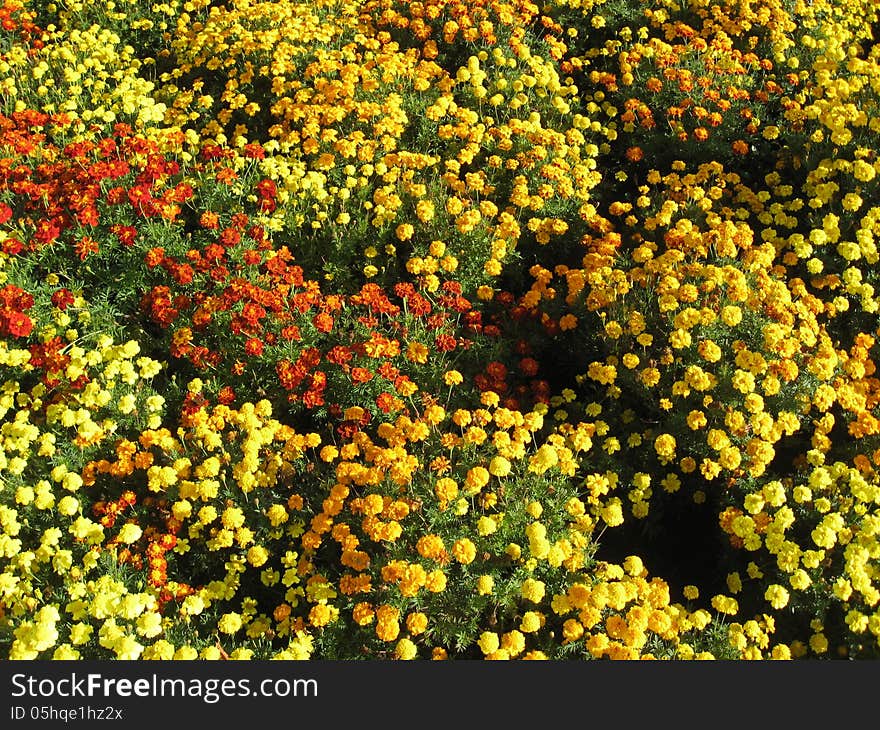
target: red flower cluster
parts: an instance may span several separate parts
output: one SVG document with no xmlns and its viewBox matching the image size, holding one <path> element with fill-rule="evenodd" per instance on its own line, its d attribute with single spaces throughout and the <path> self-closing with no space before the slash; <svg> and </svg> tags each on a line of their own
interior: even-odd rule
<svg viewBox="0 0 880 730">
<path fill-rule="evenodd" d="M 126 216 L 133 219 L 159 217 L 173 222 L 180 213 L 182 204 L 194 196 L 192 185 L 182 182 L 174 184 L 172 178 L 180 173 L 179 163 L 159 153 L 156 143 L 137 137 L 128 125 L 116 123 L 110 135 L 94 141 L 86 140 L 71 143 L 59 149 L 42 130 L 49 125 L 63 131 L 71 123 L 66 115 L 51 115 L 30 110 L 0 117 L 0 149 L 7 149 L 12 155 L 0 158 L 0 192 L 9 195 L 6 203 L 0 204 L 0 225 L 14 217 L 32 229 L 29 237 L 31 250 L 55 243 L 69 230 L 73 233 L 72 244 L 80 260 L 97 253 L 103 244 L 98 227 L 113 206 L 127 206 Z M 132 246 L 138 233 L 134 226 L 115 223 L 108 228 L 122 246 Z M 26 247 L 15 239 L 4 246 L 6 253 L 18 253 Z"/>
<path fill-rule="evenodd" d="M 33 330 L 34 324 L 30 317 L 23 312 L 31 308 L 35 302 L 33 296 L 13 285 L 6 285 L 0 291 L 0 334 L 15 337 L 27 337 Z"/>
</svg>

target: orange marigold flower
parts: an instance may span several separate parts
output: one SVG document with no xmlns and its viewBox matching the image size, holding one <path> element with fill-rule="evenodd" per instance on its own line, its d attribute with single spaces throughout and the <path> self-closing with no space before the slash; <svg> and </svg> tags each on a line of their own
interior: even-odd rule
<svg viewBox="0 0 880 730">
<path fill-rule="evenodd" d="M 632 146 L 627 149 L 625 155 L 628 160 L 632 162 L 637 162 L 641 161 L 644 157 L 644 153 L 641 147 L 636 146 Z"/>
</svg>

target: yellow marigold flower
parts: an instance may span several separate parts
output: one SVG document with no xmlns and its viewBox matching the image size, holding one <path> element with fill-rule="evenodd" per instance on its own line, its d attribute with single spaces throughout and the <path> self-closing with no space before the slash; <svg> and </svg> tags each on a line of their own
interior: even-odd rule
<svg viewBox="0 0 880 730">
<path fill-rule="evenodd" d="M 490 462 L 488 472 L 494 476 L 502 478 L 510 474 L 511 468 L 511 464 L 509 460 L 502 456 L 494 456 Z"/>
<path fill-rule="evenodd" d="M 790 648 L 783 644 L 777 644 L 772 649 L 770 655 L 771 659 L 776 660 L 791 660 L 792 656 Z"/>
<path fill-rule="evenodd" d="M 623 569 L 631 576 L 637 577 L 644 576 L 647 572 L 641 558 L 636 555 L 631 555 L 626 557 L 623 563 Z"/>
<path fill-rule="evenodd" d="M 776 584 L 771 584 L 766 590 L 764 596 L 766 599 L 774 609 L 780 609 L 785 607 L 789 601 L 789 593 L 783 586 Z"/>
<path fill-rule="evenodd" d="M 416 204 L 416 212 L 417 216 L 421 222 L 426 223 L 433 219 L 435 214 L 435 206 L 430 200 L 422 199 Z"/>
<path fill-rule="evenodd" d="M 621 525 L 624 521 L 622 505 L 618 498 L 612 498 L 601 510 L 601 517 L 609 527 L 613 527 Z"/>
<path fill-rule="evenodd" d="M 659 370 L 657 368 L 649 367 L 640 371 L 639 376 L 643 384 L 648 387 L 654 387 L 660 380 L 661 375 Z"/>
<path fill-rule="evenodd" d="M 476 494 L 489 482 L 490 476 L 490 472 L 485 468 L 481 466 L 477 466 L 470 469 L 467 473 L 465 480 L 465 491 L 469 494 Z"/>
<path fill-rule="evenodd" d="M 544 582 L 529 578 L 521 584 L 521 594 L 523 598 L 536 604 L 541 602 L 544 597 L 546 588 Z"/>
<path fill-rule="evenodd" d="M 817 654 L 827 653 L 829 644 L 826 636 L 822 633 L 817 633 L 812 635 L 809 641 L 809 645 L 812 651 Z"/>
<path fill-rule="evenodd" d="M 282 524 L 288 521 L 289 516 L 284 506 L 280 504 L 274 504 L 267 510 L 266 515 L 270 523 L 273 527 L 277 527 Z"/>
<path fill-rule="evenodd" d="M 441 405 L 431 405 L 426 408 L 423 414 L 424 420 L 433 425 L 436 425 L 442 422 L 446 417 L 446 411 Z"/>
<path fill-rule="evenodd" d="M 382 605 L 376 611 L 377 624 L 376 625 L 376 634 L 379 639 L 387 642 L 394 641 L 399 636 L 400 628 L 398 620 L 399 616 L 399 612 L 397 609 L 387 605 Z"/>
<path fill-rule="evenodd" d="M 519 631 L 515 629 L 502 635 L 501 640 L 501 648 L 507 651 L 511 657 L 519 656 L 525 649 L 525 636 Z"/>
<path fill-rule="evenodd" d="M 717 462 L 708 458 L 704 458 L 700 464 L 700 472 L 706 480 L 710 481 L 716 478 L 721 473 L 721 465 Z"/>
<path fill-rule="evenodd" d="M 411 341 L 407 348 L 406 355 L 407 359 L 418 364 L 423 364 L 427 362 L 429 353 L 428 347 L 421 343 L 416 341 Z"/>
<path fill-rule="evenodd" d="M 370 604 L 365 602 L 359 602 L 352 608 L 352 618 L 358 625 L 363 626 L 371 624 L 375 617 L 375 612 Z"/>
<path fill-rule="evenodd" d="M 636 368 L 639 364 L 640 360 L 637 354 L 631 353 L 625 353 L 622 357 L 622 363 L 626 368 L 631 370 Z"/>
<path fill-rule="evenodd" d="M 562 631 L 564 643 L 568 643 L 576 641 L 582 637 L 584 633 L 584 627 L 580 622 L 574 619 L 567 619 L 563 624 Z"/>
<path fill-rule="evenodd" d="M 571 314 L 567 314 L 560 318 L 559 322 L 559 326 L 562 331 L 567 331 L 576 328 L 578 321 L 577 317 Z"/>
<path fill-rule="evenodd" d="M 363 510 L 366 515 L 378 515 L 384 510 L 385 501 L 381 495 L 372 493 L 365 496 L 363 500 Z"/>
<path fill-rule="evenodd" d="M 78 513 L 80 508 L 80 503 L 76 498 L 70 495 L 67 495 L 58 501 L 57 508 L 59 513 L 65 516 L 72 516 Z"/>
<path fill-rule="evenodd" d="M 542 474 L 552 467 L 558 464 L 559 458 L 556 449 L 549 444 L 543 444 L 538 450 L 529 460 L 529 471 L 539 474 Z"/>
<path fill-rule="evenodd" d="M 588 636 L 585 643 L 586 648 L 594 658 L 600 658 L 604 655 L 610 644 L 607 634 L 601 633 Z"/>
<path fill-rule="evenodd" d="M 686 419 L 687 425 L 693 430 L 698 430 L 706 426 L 708 422 L 704 413 L 699 410 L 691 410 Z"/>
<path fill-rule="evenodd" d="M 481 595 L 490 595 L 494 588 L 494 578 L 490 575 L 481 575 L 477 580 L 477 592 Z"/>
<path fill-rule="evenodd" d="M 661 463 L 665 464 L 675 458 L 676 440 L 671 434 L 664 433 L 656 437 L 654 444 L 654 448 Z"/>
<path fill-rule="evenodd" d="M 735 594 L 741 592 L 742 586 L 741 578 L 738 572 L 734 572 L 727 575 L 726 579 L 726 583 L 728 588 L 731 592 Z"/>
<path fill-rule="evenodd" d="M 230 612 L 223 615 L 218 622 L 218 630 L 226 634 L 235 634 L 242 626 L 242 618 L 240 614 L 234 612 Z"/>
<path fill-rule="evenodd" d="M 485 656 L 497 651 L 500 646 L 500 640 L 498 636 L 495 632 L 485 631 L 481 633 L 477 643 L 478 646 Z"/>
<path fill-rule="evenodd" d="M 789 578 L 789 582 L 793 589 L 802 591 L 809 587 L 813 582 L 806 571 L 800 568 L 799 567 Z"/>
<path fill-rule="evenodd" d="M 591 591 L 587 586 L 581 583 L 574 583 L 569 589 L 566 595 L 569 605 L 577 609 L 582 609 L 586 608 L 591 597 Z"/>
<path fill-rule="evenodd" d="M 406 637 L 400 639 L 395 648 L 394 653 L 395 658 L 399 660 L 412 660 L 417 657 L 418 651 L 416 644 Z"/>
<path fill-rule="evenodd" d="M 123 542 L 128 544 L 136 542 L 142 536 L 143 532 L 139 526 L 132 523 L 126 523 L 118 533 L 118 538 Z"/>
<path fill-rule="evenodd" d="M 74 472 L 69 472 L 65 474 L 61 480 L 62 487 L 67 490 L 73 492 L 78 491 L 83 485 L 83 481 L 81 476 Z"/>
<path fill-rule="evenodd" d="M 482 536 L 486 536 L 495 533 L 498 528 L 498 523 L 492 516 L 482 515 L 477 522 L 477 531 Z"/>
<path fill-rule="evenodd" d="M 427 573 L 425 580 L 425 588 L 430 592 L 438 593 L 442 592 L 446 589 L 447 581 L 446 575 L 440 568 Z"/>
<path fill-rule="evenodd" d="M 537 612 L 531 611 L 526 611 L 523 616 L 519 628 L 523 633 L 535 633 L 543 626 L 543 615 Z"/>
<path fill-rule="evenodd" d="M 407 630 L 414 636 L 422 634 L 426 630 L 428 622 L 428 618 L 426 614 L 422 612 L 413 612 L 408 615 L 406 621 Z"/>
<path fill-rule="evenodd" d="M 739 324 L 742 319 L 742 311 L 738 306 L 732 305 L 727 305 L 721 309 L 721 318 L 726 326 L 733 327 Z"/>
<path fill-rule="evenodd" d="M 258 545 L 253 545 L 248 551 L 246 556 L 249 564 L 255 567 L 259 567 L 265 564 L 268 559 L 269 554 L 265 547 Z"/>
<path fill-rule="evenodd" d="M 453 545 L 451 552 L 454 558 L 461 564 L 469 564 L 476 558 L 476 548 L 473 542 L 467 538 L 459 538 Z"/>
<path fill-rule="evenodd" d="M 444 557 L 446 553 L 444 542 L 440 536 L 433 534 L 429 534 L 421 537 L 417 542 L 417 550 L 421 556 L 425 558 L 438 560 Z"/>
<path fill-rule="evenodd" d="M 735 615 L 739 609 L 736 599 L 719 594 L 713 597 L 711 601 L 711 604 L 714 609 L 720 613 L 731 615 Z"/>
</svg>

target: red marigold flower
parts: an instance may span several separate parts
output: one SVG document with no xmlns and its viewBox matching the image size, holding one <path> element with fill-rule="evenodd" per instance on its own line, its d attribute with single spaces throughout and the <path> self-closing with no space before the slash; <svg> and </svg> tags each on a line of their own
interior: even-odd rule
<svg viewBox="0 0 880 730">
<path fill-rule="evenodd" d="M 99 222 L 99 214 L 97 209 L 93 206 L 89 206 L 76 213 L 77 222 L 82 226 L 96 226 Z"/>
<path fill-rule="evenodd" d="M 247 229 L 247 234 L 252 240 L 258 244 L 263 244 L 266 238 L 266 234 L 265 229 L 260 226 L 256 225 L 252 225 Z"/>
<path fill-rule="evenodd" d="M 294 325 L 285 327 L 281 331 L 281 336 L 285 339 L 293 341 L 301 341 L 301 334 L 298 326 Z"/>
<path fill-rule="evenodd" d="M 63 311 L 74 302 L 75 298 L 73 294 L 67 288 L 62 288 L 53 293 L 51 300 L 54 306 Z"/>
<path fill-rule="evenodd" d="M 186 264 L 174 266 L 172 272 L 173 277 L 178 284 L 185 285 L 190 284 L 194 278 L 194 270 L 190 265 Z"/>
<path fill-rule="evenodd" d="M 364 383 L 370 381 L 374 377 L 373 373 L 365 368 L 359 367 L 354 367 L 350 373 L 351 379 L 356 383 Z"/>
<path fill-rule="evenodd" d="M 25 310 L 33 306 L 34 302 L 33 296 L 17 286 L 11 285 L 5 285 L 0 291 L 0 299 L 8 309 Z"/>
<path fill-rule="evenodd" d="M 323 312 L 316 315 L 313 319 L 313 324 L 319 332 L 328 333 L 332 330 L 334 324 L 334 320 L 332 316 Z"/>
<path fill-rule="evenodd" d="M 216 178 L 217 181 L 224 184 L 230 185 L 234 180 L 238 179 L 238 175 L 232 168 L 223 168 L 217 173 Z"/>
<path fill-rule="evenodd" d="M 229 271 L 227 267 L 223 266 L 217 266 L 210 271 L 210 275 L 213 280 L 219 282 L 224 281 L 229 275 Z"/>
<path fill-rule="evenodd" d="M 202 227 L 209 229 L 215 229 L 219 227 L 219 217 L 217 213 L 209 211 L 206 211 L 201 214 L 199 222 Z"/>
<path fill-rule="evenodd" d="M 234 246 L 239 243 L 241 239 L 241 235 L 235 228 L 227 227 L 220 234 L 219 240 L 222 245 L 227 247 Z"/>
<path fill-rule="evenodd" d="M 27 337 L 33 331 L 34 327 L 33 321 L 27 315 L 22 312 L 13 310 L 4 310 L 0 316 L 0 330 L 4 334 L 19 337 Z"/>
<path fill-rule="evenodd" d="M 36 242 L 43 244 L 48 244 L 53 242 L 57 239 L 61 232 L 62 228 L 60 224 L 57 220 L 44 220 L 37 221 L 35 233 L 33 237 Z"/>
<path fill-rule="evenodd" d="M 385 361 L 377 370 L 378 374 L 384 378 L 391 381 L 395 380 L 399 376 L 400 372 L 399 369 L 394 366 L 389 362 Z"/>
<path fill-rule="evenodd" d="M 454 350 L 456 347 L 456 338 L 448 334 L 440 334 L 435 339 L 435 347 L 442 352 L 446 352 Z"/>
<path fill-rule="evenodd" d="M 112 205 L 118 205 L 126 200 L 126 190 L 122 187 L 116 187 L 109 189 L 105 196 L 108 203 Z"/>
<path fill-rule="evenodd" d="M 219 244 L 211 243 L 204 248 L 204 255 L 205 259 L 213 262 L 222 260 L 225 254 L 223 247 Z"/>
<path fill-rule="evenodd" d="M 252 142 L 247 144 L 242 148 L 242 152 L 245 157 L 252 159 L 265 159 L 265 152 L 262 146 L 256 142 Z"/>
<path fill-rule="evenodd" d="M 531 377 L 537 374 L 539 367 L 538 361 L 531 357 L 527 357 L 520 360 L 519 367 L 520 371 L 525 375 Z"/>
<path fill-rule="evenodd" d="M 145 262 L 149 268 L 154 268 L 162 263 L 165 257 L 165 250 L 161 247 L 154 247 L 147 252 L 145 256 Z"/>
<path fill-rule="evenodd" d="M 323 405 L 325 401 L 322 392 L 318 391 L 310 390 L 303 395 L 303 404 L 308 408 L 315 408 Z"/>
<path fill-rule="evenodd" d="M 124 226 L 120 224 L 115 224 L 110 226 L 110 230 L 117 238 L 122 245 L 129 246 L 133 245 L 138 231 L 132 226 Z"/>
<path fill-rule="evenodd" d="M 265 309 L 260 305 L 253 302 L 247 302 L 242 309 L 242 317 L 249 325 L 257 325 L 267 314 Z"/>
<path fill-rule="evenodd" d="M 5 204 L 0 204 L 0 224 L 5 223 L 11 219 L 13 212 L 9 206 Z"/>
<path fill-rule="evenodd" d="M 245 344 L 245 352 L 251 356 L 259 356 L 263 353 L 264 347 L 264 343 L 260 339 L 252 337 L 247 340 Z"/>
<path fill-rule="evenodd" d="M 347 364 L 353 358 L 353 354 L 350 349 L 344 346 L 339 345 L 335 346 L 327 353 L 326 358 L 328 362 L 339 365 Z"/>
<path fill-rule="evenodd" d="M 128 201 L 136 208 L 152 201 L 152 196 L 149 187 L 146 185 L 139 185 L 130 189 L 127 193 Z"/>
<path fill-rule="evenodd" d="M 383 413 L 389 413 L 392 411 L 399 401 L 394 395 L 388 392 L 382 392 L 376 399 L 376 405 Z"/>
<path fill-rule="evenodd" d="M 494 361 L 487 364 L 486 371 L 493 379 L 502 380 L 507 376 L 507 368 L 502 362 Z"/>
<path fill-rule="evenodd" d="M 265 200 L 274 200 L 277 194 L 277 187 L 273 180 L 267 179 L 262 179 L 256 184 L 255 189 L 256 192 L 259 197 Z"/>
<path fill-rule="evenodd" d="M 191 199 L 194 195 L 194 191 L 193 186 L 187 183 L 178 183 L 170 194 L 170 198 L 173 202 L 180 203 L 186 202 L 186 201 Z"/>
<path fill-rule="evenodd" d="M 8 255 L 16 255 L 24 249 L 23 243 L 17 239 L 13 238 L 4 240 L 2 248 L 3 252 Z"/>
</svg>

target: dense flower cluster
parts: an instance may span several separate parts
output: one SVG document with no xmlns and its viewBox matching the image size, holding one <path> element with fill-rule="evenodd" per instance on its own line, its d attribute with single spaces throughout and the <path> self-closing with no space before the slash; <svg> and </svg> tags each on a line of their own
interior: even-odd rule
<svg viewBox="0 0 880 730">
<path fill-rule="evenodd" d="M 880 231 L 880 54 L 870 32 L 880 21 L 873 1 L 732 1 L 610 0 L 419 0 L 170 2 L 1 0 L 0 51 L 0 654 L 9 659 L 457 659 L 772 659 L 880 656 L 880 422 L 878 250 Z"/>
</svg>

